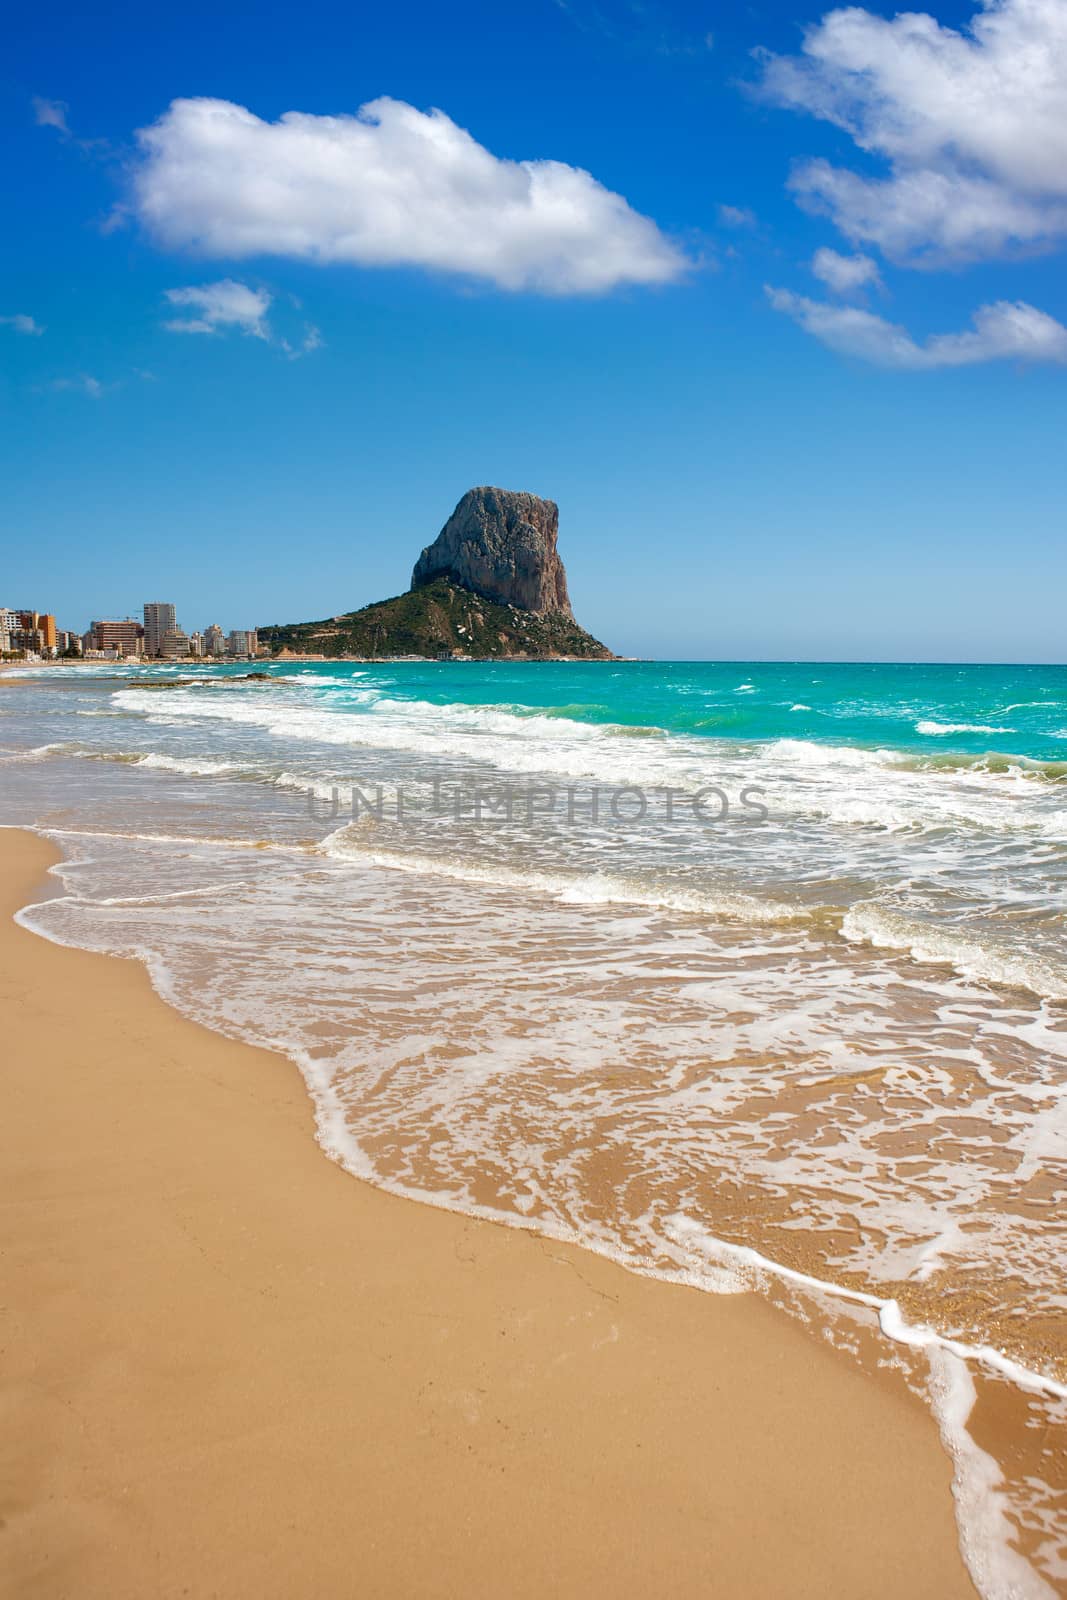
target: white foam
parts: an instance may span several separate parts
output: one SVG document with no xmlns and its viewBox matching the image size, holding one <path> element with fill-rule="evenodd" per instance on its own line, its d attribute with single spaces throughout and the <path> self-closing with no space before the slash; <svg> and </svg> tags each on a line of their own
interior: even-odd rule
<svg viewBox="0 0 1067 1600">
<path fill-rule="evenodd" d="M 642 885 L 636 881 L 608 874 L 557 874 L 513 870 L 497 865 L 485 865 L 448 856 L 396 852 L 368 846 L 348 828 L 341 828 L 324 840 L 319 848 L 326 855 L 419 876 L 438 876 L 469 884 L 542 895 L 568 905 L 630 905 L 675 911 L 681 913 L 732 918 L 754 924 L 771 924 L 795 920 L 800 912 L 784 902 L 765 901 L 724 889 L 720 894 Z"/>
<path fill-rule="evenodd" d="M 154 752 L 145 755 L 136 761 L 136 765 L 144 768 L 193 776 L 216 776 L 230 774 L 241 770 L 237 764 L 201 758 L 174 757 Z"/>
<path fill-rule="evenodd" d="M 85 828 L 63 828 L 42 824 L 33 826 L 32 830 L 47 838 L 119 840 L 128 842 L 203 847 L 209 849 L 266 852 L 306 856 L 311 848 L 308 844 L 292 845 L 276 841 L 245 837 L 153 833 Z M 29 824 L 17 823 L 9 826 L 29 828 Z"/>
<path fill-rule="evenodd" d="M 1008 774 L 977 770 L 918 771 L 903 752 L 780 738 L 763 745 L 681 734 L 637 739 L 634 734 L 658 731 L 586 722 L 529 708 L 446 705 L 391 699 L 368 687 L 331 702 L 326 696 L 304 700 L 301 688 L 284 692 L 260 686 L 255 693 L 218 695 L 195 689 L 175 689 L 162 707 L 157 696 L 133 689 L 117 691 L 115 701 L 161 724 L 178 724 L 184 719 L 225 722 L 264 730 L 276 744 L 321 744 L 485 765 L 507 774 L 537 774 L 586 782 L 665 787 L 689 794 L 710 783 L 728 784 L 734 797 L 744 781 L 757 785 L 772 802 L 775 813 L 814 817 L 841 827 L 871 827 L 898 832 L 965 825 L 1067 839 L 1067 815 L 1041 804 L 1046 797 L 1019 771 Z"/>
<path fill-rule="evenodd" d="M 55 742 L 27 749 L 7 749 L 0 753 L 0 758 L 6 762 L 35 762 L 40 761 L 57 752 L 62 751 L 65 747 L 62 742 Z"/>
<path fill-rule="evenodd" d="M 894 1342 L 925 1350 L 940 1349 L 967 1361 L 983 1364 L 1029 1393 L 1067 1398 L 1067 1384 L 1029 1369 L 988 1345 L 969 1345 L 922 1324 L 908 1323 L 896 1300 L 848 1288 L 774 1261 L 751 1247 L 734 1244 L 713 1236 L 705 1227 L 682 1213 L 667 1219 L 672 1235 L 710 1258 L 720 1270 L 724 1264 L 752 1278 L 763 1274 L 876 1311 L 882 1332 Z M 693 1286 L 707 1287 L 697 1268 Z"/>
<path fill-rule="evenodd" d="M 842 937 L 877 947 L 907 951 L 916 961 L 949 966 L 967 979 L 1026 989 L 1039 996 L 1054 1000 L 1067 999 L 1067 970 L 1034 953 L 998 947 L 944 925 L 934 926 L 922 923 L 895 908 L 860 901 L 847 912 L 841 924 Z"/>
<path fill-rule="evenodd" d="M 880 1303 L 879 1322 L 883 1332 L 894 1341 L 917 1348 L 947 1352 L 965 1361 L 987 1366 L 1025 1392 L 1067 1398 L 1067 1385 L 1046 1375 L 1035 1372 L 987 1344 L 974 1345 L 954 1339 L 922 1324 L 911 1324 L 904 1317 L 896 1300 L 890 1298 Z"/>
<path fill-rule="evenodd" d="M 1016 729 L 998 725 L 963 723 L 943 723 L 931 720 L 921 720 L 915 724 L 915 730 L 921 734 L 931 736 L 941 736 L 959 733 L 970 733 L 997 734 L 1016 733 Z"/>
<path fill-rule="evenodd" d="M 983 1600 L 1055 1600 L 1054 1591 L 1014 1547 L 1015 1531 L 1007 1511 L 1003 1474 L 997 1462 L 976 1444 L 966 1427 L 976 1399 L 974 1380 L 965 1362 L 945 1347 L 929 1348 L 930 1381 L 928 1391 L 945 1447 L 954 1463 L 953 1486 L 961 1553 L 970 1576 Z"/>
<path fill-rule="evenodd" d="M 817 768 L 846 768 L 873 770 L 885 767 L 899 766 L 907 760 L 903 753 L 884 748 L 868 749 L 846 744 L 827 744 L 792 738 L 780 738 L 769 743 L 766 748 L 767 756 L 774 760 L 786 760 L 795 765 Z"/>
</svg>

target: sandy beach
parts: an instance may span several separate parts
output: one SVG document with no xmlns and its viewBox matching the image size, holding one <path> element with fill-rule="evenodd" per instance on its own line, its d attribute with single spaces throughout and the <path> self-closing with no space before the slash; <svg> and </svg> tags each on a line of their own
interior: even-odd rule
<svg viewBox="0 0 1067 1600">
<path fill-rule="evenodd" d="M 963 1597 L 974 1593 L 957 1550 L 949 1463 L 930 1417 L 893 1373 L 875 1381 L 754 1295 L 716 1297 L 636 1277 L 596 1257 L 531 1235 L 396 1199 L 357 1181 L 328 1160 L 315 1143 L 311 1105 L 289 1060 L 226 1039 L 185 1020 L 156 996 L 141 965 L 54 946 L 14 925 L 11 913 L 42 894 L 54 848 L 26 832 L 0 832 L 4 1113 L 2 1543 L 5 1593 L 18 1597 L 638 1595 Z"/>
</svg>

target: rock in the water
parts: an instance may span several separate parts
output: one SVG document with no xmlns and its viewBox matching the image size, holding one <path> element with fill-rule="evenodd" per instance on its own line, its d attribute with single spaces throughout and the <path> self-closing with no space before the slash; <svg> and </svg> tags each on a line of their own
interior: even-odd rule
<svg viewBox="0 0 1067 1600">
<path fill-rule="evenodd" d="M 540 615 L 556 615 L 573 618 L 564 568 L 557 551 L 558 507 L 554 502 L 526 493 L 481 486 L 465 494 L 436 540 L 423 550 L 412 575 L 413 590 L 442 576 L 499 603 Z"/>
<path fill-rule="evenodd" d="M 576 623 L 570 605 L 564 568 L 557 552 L 558 508 L 553 502 L 526 494 L 481 487 L 467 492 L 435 542 L 421 552 L 408 593 L 317 622 L 259 627 L 259 639 L 282 659 L 296 652 L 313 652 L 308 659 L 323 659 L 322 652 L 358 659 L 616 660 L 611 651 Z"/>
</svg>

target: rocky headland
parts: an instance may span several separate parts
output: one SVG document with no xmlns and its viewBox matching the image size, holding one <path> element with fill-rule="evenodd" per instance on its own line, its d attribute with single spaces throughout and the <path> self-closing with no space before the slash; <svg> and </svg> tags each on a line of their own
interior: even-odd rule
<svg viewBox="0 0 1067 1600">
<path fill-rule="evenodd" d="M 555 503 L 527 493 L 482 486 L 466 492 L 436 539 L 423 550 L 414 568 L 411 587 L 405 594 L 321 621 L 259 628 L 259 638 L 276 653 L 356 656 L 370 659 L 407 656 L 466 659 L 615 659 L 612 652 L 577 624 L 571 608 L 565 570 L 557 549 L 559 512 Z"/>
</svg>

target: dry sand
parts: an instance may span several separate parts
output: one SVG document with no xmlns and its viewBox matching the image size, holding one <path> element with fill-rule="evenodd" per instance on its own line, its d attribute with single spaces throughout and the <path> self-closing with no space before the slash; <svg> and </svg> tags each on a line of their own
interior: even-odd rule
<svg viewBox="0 0 1067 1600">
<path fill-rule="evenodd" d="M 229 1041 L 180 1017 L 154 994 L 141 965 L 56 947 L 14 926 L 10 913 L 40 895 L 53 848 L 31 835 L 0 830 L 3 1228 L 0 1567 L 4 1594 L 21 1597 L 231 1597 L 630 1596 L 974 1598 L 957 1549 L 948 1464 L 932 1422 L 895 1376 L 874 1381 L 756 1296 L 715 1297 L 642 1279 L 575 1249 L 388 1196 L 344 1174 L 315 1145 L 311 1109 L 297 1071 L 286 1059 Z"/>
</svg>

